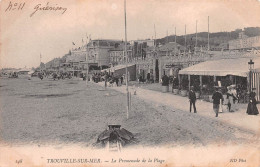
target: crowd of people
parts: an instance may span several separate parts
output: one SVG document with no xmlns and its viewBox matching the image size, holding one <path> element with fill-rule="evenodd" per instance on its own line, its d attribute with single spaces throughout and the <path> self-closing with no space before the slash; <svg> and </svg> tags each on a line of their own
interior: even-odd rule
<svg viewBox="0 0 260 167">
<path fill-rule="evenodd" d="M 223 111 L 225 106 L 228 112 L 234 112 L 238 109 L 236 104 L 239 103 L 240 97 L 241 88 L 238 86 L 234 85 L 230 85 L 225 88 L 217 86 L 215 86 L 215 90 L 212 96 L 213 102 L 213 110 L 216 114 L 216 117 L 218 117 L 218 113 Z M 105 87 L 109 86 L 113 86 L 115 84 L 116 86 L 120 86 L 124 84 L 125 77 L 124 73 L 123 75 L 114 75 L 114 73 L 102 72 L 96 72 L 92 74 L 91 73 L 90 77 L 92 81 L 97 83 L 99 82 L 103 82 L 105 83 Z M 256 104 L 257 104 L 256 98 L 255 88 L 253 88 L 253 90 L 249 95 L 249 101 L 246 113 L 249 115 L 255 115 L 259 114 Z M 68 72 L 64 73 L 60 72 L 43 73 L 39 72 L 38 76 L 41 80 L 44 76 L 45 77 L 49 78 L 51 75 L 55 81 L 55 79 L 60 79 L 71 78 L 72 74 Z M 197 113 L 196 106 L 196 102 L 197 98 L 195 94 L 194 87 L 195 86 L 191 86 L 190 89 L 188 96 L 190 103 L 190 111 L 191 113 L 193 107 L 194 114 L 195 113 Z M 154 79 L 152 73 L 147 73 L 147 74 L 146 78 L 143 78 L 143 76 L 139 74 L 137 77 L 138 77 L 138 82 L 147 83 L 153 83 Z M 162 78 L 162 85 L 169 85 L 170 81 L 173 85 L 173 89 L 177 84 L 178 80 L 176 77 L 171 80 L 168 76 L 164 75 Z M 82 74 L 81 78 L 82 77 L 84 81 L 86 79 L 86 75 Z M 224 91 L 226 95 L 224 99 L 223 93 L 223 89 L 228 91 Z"/>
<path fill-rule="evenodd" d="M 153 73 L 147 73 L 146 75 L 146 79 L 143 75 L 139 74 L 138 73 L 138 78 L 137 76 L 138 79 L 138 81 L 139 85 L 141 83 L 153 83 L 154 82 L 154 78 Z"/>
<path fill-rule="evenodd" d="M 105 86 L 113 86 L 114 82 L 116 85 L 117 86 L 119 86 L 124 84 L 124 80 L 125 76 L 123 75 L 114 75 L 114 73 L 102 72 L 98 72 L 100 73 L 96 73 L 92 74 L 92 77 L 91 77 L 93 81 L 97 83 L 100 82 L 104 81 L 105 82 Z"/>
<path fill-rule="evenodd" d="M 38 79 L 39 77 L 41 80 L 45 77 L 46 78 L 52 78 L 54 80 L 67 79 L 65 78 L 71 79 L 72 77 L 72 73 L 70 72 L 63 72 L 57 71 L 59 72 L 37 72 Z M 34 75 L 33 73 L 32 76 Z"/>
<path fill-rule="evenodd" d="M 222 87 L 215 87 L 215 91 L 212 96 L 213 102 L 213 110 L 215 113 L 217 118 L 220 112 L 223 112 L 223 109 L 225 105 L 226 104 L 228 112 L 233 112 L 238 109 L 237 108 L 236 106 L 238 98 L 237 97 L 237 93 L 235 88 L 234 85 L 231 85 L 227 87 L 228 91 L 227 94 L 226 99 L 224 97 L 222 93 Z M 249 102 L 248 104 L 246 113 L 249 115 L 257 115 L 260 113 L 259 112 L 256 105 L 257 105 L 255 88 L 253 88 L 249 95 Z M 192 105 L 193 107 L 194 113 L 196 113 L 196 106 L 195 104 L 197 99 L 194 91 L 194 87 L 192 86 L 190 91 L 189 92 L 189 96 L 188 96 L 190 103 L 190 113 L 192 110 Z"/>
</svg>

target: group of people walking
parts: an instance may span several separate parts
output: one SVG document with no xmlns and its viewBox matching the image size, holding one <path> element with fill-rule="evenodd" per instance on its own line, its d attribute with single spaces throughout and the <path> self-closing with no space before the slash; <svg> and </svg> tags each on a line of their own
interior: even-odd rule
<svg viewBox="0 0 260 167">
<path fill-rule="evenodd" d="M 59 72 L 39 72 L 37 73 L 38 79 L 39 77 L 42 81 L 44 77 L 47 78 L 52 78 L 54 80 L 66 79 L 66 78 L 70 79 L 72 78 L 72 74 L 69 72 L 61 72 L 57 71 Z"/>
<path fill-rule="evenodd" d="M 114 76 L 113 73 L 111 75 L 107 73 L 104 75 L 105 86 L 106 88 L 108 84 L 112 86 L 115 82 L 116 84 L 116 86 L 123 85 L 124 81 L 124 77 L 122 74 L 119 78 L 119 76 Z"/>
<path fill-rule="evenodd" d="M 225 100 L 221 91 L 221 87 L 215 87 L 215 91 L 212 96 L 213 102 L 213 111 L 215 112 L 216 116 L 217 118 L 220 111 L 221 113 L 222 111 L 222 107 L 224 103 Z M 227 107 L 229 112 L 234 112 L 235 109 L 236 111 L 236 107 L 234 107 L 236 103 L 237 98 L 237 94 L 236 91 L 233 86 L 230 86 L 226 88 L 228 89 L 227 96 L 227 100 L 226 98 L 227 103 Z M 253 88 L 253 90 L 249 95 L 249 101 L 246 113 L 249 115 L 257 115 L 259 114 L 256 104 L 257 106 L 256 97 L 255 88 Z M 196 96 L 194 91 L 194 87 L 192 86 L 190 91 L 189 92 L 189 96 L 188 96 L 190 103 L 190 113 L 192 110 L 192 106 L 193 108 L 194 113 L 197 113 L 196 106 Z"/>
<path fill-rule="evenodd" d="M 123 84 L 124 82 L 124 75 L 118 76 L 120 75 L 116 75 L 116 77 L 113 73 L 103 72 L 99 72 L 101 73 L 96 73 L 92 74 L 92 80 L 97 83 L 100 82 L 104 81 L 105 83 L 105 87 L 113 85 L 115 82 L 116 86 L 119 86 Z"/>
</svg>

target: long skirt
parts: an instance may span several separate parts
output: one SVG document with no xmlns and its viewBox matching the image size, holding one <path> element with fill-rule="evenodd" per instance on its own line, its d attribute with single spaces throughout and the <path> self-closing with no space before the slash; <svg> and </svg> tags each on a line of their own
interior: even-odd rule
<svg viewBox="0 0 260 167">
<path fill-rule="evenodd" d="M 259 114 L 258 110 L 255 104 L 254 104 L 250 102 L 249 103 L 247 109 L 247 114 L 250 115 L 255 115 Z"/>
</svg>

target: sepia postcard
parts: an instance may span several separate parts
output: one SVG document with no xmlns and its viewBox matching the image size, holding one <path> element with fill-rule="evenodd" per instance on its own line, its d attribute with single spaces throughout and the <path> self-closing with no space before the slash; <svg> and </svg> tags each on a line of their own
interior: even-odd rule
<svg viewBox="0 0 260 167">
<path fill-rule="evenodd" d="M 188 166 L 197 167 L 260 167 L 260 0 L 97 0 L 0 0 L 0 167 L 28 167 L 51 166 L 108 167 L 118 166 L 135 167 L 184 167 Z"/>
</svg>

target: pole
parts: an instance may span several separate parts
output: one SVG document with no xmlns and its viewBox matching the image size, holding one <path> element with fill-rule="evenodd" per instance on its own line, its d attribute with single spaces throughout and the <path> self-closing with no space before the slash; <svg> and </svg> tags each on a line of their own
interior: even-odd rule
<svg viewBox="0 0 260 167">
<path fill-rule="evenodd" d="M 168 36 L 168 29 L 167 32 L 167 43 L 169 43 Z"/>
<path fill-rule="evenodd" d="M 177 48 L 176 39 L 176 26 L 175 28 L 175 54 L 177 52 Z"/>
<path fill-rule="evenodd" d="M 156 62 L 155 57 L 156 59 L 156 34 L 155 23 L 154 25 L 154 31 L 155 35 L 154 44 L 154 49 L 153 60 L 155 60 L 154 62 L 153 62 L 154 67 L 154 69 L 156 65 L 154 63 L 157 63 Z M 156 75 L 155 68 L 153 74 L 154 78 L 153 76 L 153 81 L 155 84 L 156 79 Z"/>
<path fill-rule="evenodd" d="M 40 64 L 39 68 L 40 66 L 40 72 L 41 70 L 41 57 L 42 59 L 41 54 L 40 52 Z"/>
<path fill-rule="evenodd" d="M 176 26 L 175 28 L 175 44 L 176 42 Z"/>
<path fill-rule="evenodd" d="M 251 85 L 252 73 L 251 68 L 250 66 L 249 77 L 249 93 L 251 93 Z"/>
<path fill-rule="evenodd" d="M 143 48 L 142 47 L 143 43 L 140 43 L 141 49 L 141 57 L 143 61 L 143 49 L 142 51 Z"/>
<path fill-rule="evenodd" d="M 155 47 L 156 45 L 156 28 L 154 23 L 154 29 L 155 37 L 154 41 L 155 39 Z"/>
<path fill-rule="evenodd" d="M 196 22 L 196 35 L 195 48 L 197 48 L 197 19 Z"/>
<path fill-rule="evenodd" d="M 127 108 L 126 106 L 127 110 L 127 120 L 129 116 L 129 97 L 128 82 L 128 68 L 127 70 L 128 66 L 128 62 L 126 61 L 126 85 L 127 99 Z M 126 60 L 127 60 L 127 29 L 126 14 L 126 0 L 124 0 L 124 9 L 125 25 L 125 54 Z"/>
<path fill-rule="evenodd" d="M 208 52 L 210 48 L 209 43 L 209 15 L 208 18 Z"/>
<path fill-rule="evenodd" d="M 88 45 L 86 40 L 86 46 L 87 44 L 86 49 L 86 63 L 87 67 L 86 74 L 86 85 L 88 85 L 88 67 L 89 69 L 88 62 Z"/>
<path fill-rule="evenodd" d="M 186 53 L 186 23 L 185 26 L 185 49 L 184 56 Z"/>
</svg>

